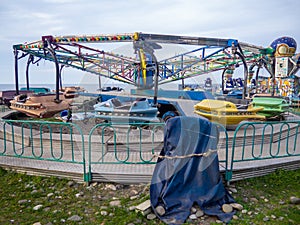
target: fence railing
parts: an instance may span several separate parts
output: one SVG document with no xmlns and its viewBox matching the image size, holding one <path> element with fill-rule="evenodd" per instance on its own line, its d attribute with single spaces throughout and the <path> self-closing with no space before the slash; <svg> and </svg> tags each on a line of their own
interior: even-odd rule
<svg viewBox="0 0 300 225">
<path fill-rule="evenodd" d="M 254 165 L 258 166 L 259 161 L 263 162 L 265 160 L 276 160 L 282 158 L 294 156 L 300 156 L 300 121 L 270 121 L 266 122 L 249 122 L 241 123 L 235 130 L 232 137 L 232 145 L 229 149 L 227 162 L 229 166 L 226 172 L 226 179 L 231 181 L 233 169 L 242 169 L 246 162 L 256 161 Z"/>
<path fill-rule="evenodd" d="M 161 151 L 163 144 L 163 136 L 164 123 L 153 123 L 149 124 L 139 123 L 104 123 L 91 125 L 83 131 L 83 127 L 73 123 L 54 122 L 23 120 L 2 120 L 0 124 L 0 156 L 10 156 L 20 158 L 58 162 L 70 163 L 82 165 L 84 181 L 91 182 L 92 166 L 108 164 L 119 165 L 124 164 L 143 165 L 156 164 L 156 157 Z M 225 180 L 230 182 L 234 170 L 252 161 L 261 162 L 259 161 L 278 159 L 286 157 L 300 156 L 300 121 L 276 121 L 272 122 L 248 122 L 242 123 L 233 131 L 229 131 L 221 125 L 218 125 L 220 133 L 218 148 L 218 154 L 220 165 L 225 172 Z"/>
<path fill-rule="evenodd" d="M 84 141 L 84 137 L 81 128 L 74 124 L 70 123 L 22 120 L 2 120 L 0 132 L 0 156 L 9 156 L 14 157 L 48 161 L 69 163 L 82 164 L 84 174 L 86 174 L 86 166 Z"/>
</svg>

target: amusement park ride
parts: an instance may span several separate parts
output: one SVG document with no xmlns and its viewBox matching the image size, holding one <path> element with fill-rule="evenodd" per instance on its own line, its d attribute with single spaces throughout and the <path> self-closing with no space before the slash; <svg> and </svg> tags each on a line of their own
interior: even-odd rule
<svg viewBox="0 0 300 225">
<path fill-rule="evenodd" d="M 156 34 L 138 33 L 87 36 L 43 36 L 41 40 L 31 43 L 14 45 L 16 93 L 19 94 L 18 62 L 21 58 L 28 57 L 26 72 L 27 87 L 29 88 L 28 75 L 29 65 L 43 59 L 54 62 L 56 71 L 56 93 L 48 99 L 56 104 L 58 110 L 63 98 L 59 92 L 61 81 L 61 71 L 64 66 L 72 67 L 81 70 L 136 86 L 140 90 L 154 89 L 153 106 L 157 104 L 158 85 L 219 71 L 222 73 L 222 93 L 226 94 L 235 89 L 240 89 L 242 99 L 248 98 L 255 94 L 270 96 L 282 96 L 294 99 L 299 97 L 299 79 L 296 74 L 300 67 L 300 57 L 296 53 L 296 42 L 293 38 L 287 37 L 278 38 L 267 48 L 241 42 L 235 39 L 224 39 Z M 135 57 L 117 54 L 96 48 L 92 45 L 102 46 L 108 43 L 123 43 L 132 43 Z M 188 46 L 191 50 L 162 59 L 158 59 L 157 52 L 168 44 L 183 45 Z M 233 80 L 233 75 L 239 65 L 243 67 L 243 77 L 238 80 Z M 269 77 L 262 77 L 258 74 L 263 69 L 269 72 Z M 26 107 L 12 101 L 12 108 L 17 109 Z"/>
</svg>

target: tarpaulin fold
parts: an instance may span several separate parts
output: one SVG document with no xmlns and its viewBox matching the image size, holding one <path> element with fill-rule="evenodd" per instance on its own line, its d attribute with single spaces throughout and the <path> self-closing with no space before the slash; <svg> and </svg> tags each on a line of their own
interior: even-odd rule
<svg viewBox="0 0 300 225">
<path fill-rule="evenodd" d="M 224 222 L 229 222 L 235 212 L 225 214 L 222 210 L 222 205 L 232 203 L 235 201 L 225 188 L 219 170 L 219 163 L 217 151 L 216 152 L 219 139 L 219 131 L 216 125 L 203 118 L 197 117 L 175 117 L 167 120 L 164 132 L 164 144 L 153 173 L 150 189 L 150 198 L 152 207 L 154 211 L 157 206 L 162 206 L 166 211 L 164 215 L 156 214 L 161 220 L 168 224 L 180 224 L 184 223 L 190 214 L 191 207 L 196 204 L 208 215 L 214 215 Z M 198 156 L 205 152 L 206 156 Z M 188 155 L 195 155 L 193 156 L 184 157 Z"/>
</svg>

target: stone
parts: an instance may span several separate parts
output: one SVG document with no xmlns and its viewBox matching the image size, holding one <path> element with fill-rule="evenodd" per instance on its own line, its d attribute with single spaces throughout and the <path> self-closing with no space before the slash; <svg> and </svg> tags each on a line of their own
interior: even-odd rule
<svg viewBox="0 0 300 225">
<path fill-rule="evenodd" d="M 266 222 L 270 220 L 271 219 L 267 216 L 263 218 L 263 221 Z"/>
<path fill-rule="evenodd" d="M 108 214 L 108 212 L 103 210 L 102 212 L 101 210 L 100 214 L 103 216 L 107 216 Z"/>
<path fill-rule="evenodd" d="M 36 190 L 34 190 L 30 193 L 33 195 L 39 192 Z"/>
<path fill-rule="evenodd" d="M 129 211 L 132 211 L 136 209 L 136 206 L 130 206 L 129 209 Z"/>
<path fill-rule="evenodd" d="M 130 197 L 137 196 L 138 195 L 138 191 L 134 189 L 132 189 L 131 191 L 130 189 L 129 195 Z"/>
<path fill-rule="evenodd" d="M 120 207 L 121 205 L 121 201 L 119 200 L 115 200 L 113 201 L 112 201 L 108 204 L 112 207 Z"/>
<path fill-rule="evenodd" d="M 300 204 L 300 198 L 293 196 L 291 197 L 290 198 L 290 203 L 295 204 Z"/>
<path fill-rule="evenodd" d="M 81 191 L 80 193 L 76 193 L 75 196 L 76 198 L 80 198 L 78 197 L 83 196 L 83 194 Z"/>
<path fill-rule="evenodd" d="M 232 212 L 233 211 L 233 207 L 229 204 L 223 204 L 222 207 L 223 212 L 228 213 Z"/>
<path fill-rule="evenodd" d="M 197 210 L 196 214 L 197 218 L 204 216 L 204 212 L 201 210 Z"/>
<path fill-rule="evenodd" d="M 150 220 L 152 220 L 156 218 L 156 215 L 152 213 L 151 213 L 147 215 L 147 219 Z"/>
<path fill-rule="evenodd" d="M 219 224 L 220 224 L 224 223 L 220 220 L 216 220 L 215 222 Z"/>
<path fill-rule="evenodd" d="M 238 220 L 240 218 L 236 215 L 232 215 L 234 216 L 232 217 L 234 220 Z"/>
<path fill-rule="evenodd" d="M 241 204 L 237 203 L 231 203 L 230 205 L 235 209 L 240 211 L 244 208 L 243 207 Z"/>
<path fill-rule="evenodd" d="M 166 212 L 164 208 L 164 207 L 159 205 L 159 207 L 158 205 L 155 209 L 158 215 L 163 216 Z"/>
<path fill-rule="evenodd" d="M 197 209 L 195 207 L 191 207 L 191 211 L 190 209 L 191 213 L 196 213 Z"/>
<path fill-rule="evenodd" d="M 108 190 L 116 191 L 117 189 L 115 185 L 111 184 L 107 184 L 105 187 L 105 189 L 110 189 Z"/>
<path fill-rule="evenodd" d="M 136 206 L 136 209 L 140 211 L 144 211 L 151 207 L 151 203 L 150 200 L 145 200 L 147 201 L 143 202 L 140 204 Z"/>
<path fill-rule="evenodd" d="M 77 215 L 74 215 L 70 217 L 66 220 L 73 221 L 81 221 L 82 218 L 81 217 Z"/>
<path fill-rule="evenodd" d="M 191 214 L 189 217 L 189 219 L 194 220 L 198 219 L 197 218 L 196 214 Z"/>
<path fill-rule="evenodd" d="M 68 181 L 67 185 L 70 187 L 74 186 L 75 182 L 73 181 Z"/>
<path fill-rule="evenodd" d="M 23 204 L 29 202 L 25 199 L 21 200 L 18 201 L 19 204 Z"/>
<path fill-rule="evenodd" d="M 32 224 L 34 225 L 43 225 L 39 222 L 35 222 L 35 223 Z"/>
<path fill-rule="evenodd" d="M 50 193 L 48 194 L 47 195 L 48 199 L 49 198 L 53 196 L 54 194 L 55 193 Z"/>
<path fill-rule="evenodd" d="M 44 206 L 40 204 L 41 205 L 37 205 L 33 207 L 33 210 L 37 211 L 38 210 L 42 208 Z"/>
<path fill-rule="evenodd" d="M 241 212 L 243 213 L 241 214 L 246 214 L 248 211 L 245 209 L 244 208 Z"/>
<path fill-rule="evenodd" d="M 140 196 L 136 195 L 135 196 L 131 196 L 130 199 L 130 200 L 134 200 L 138 198 Z"/>
<path fill-rule="evenodd" d="M 268 202 L 270 201 L 266 198 L 264 198 L 264 202 Z"/>
<path fill-rule="evenodd" d="M 229 191 L 231 191 L 233 193 L 237 193 L 238 192 L 236 188 L 232 187 L 229 187 Z"/>
<path fill-rule="evenodd" d="M 254 198 L 250 198 L 251 203 L 252 202 L 256 202 L 255 203 L 259 201 L 257 199 L 253 197 Z"/>
</svg>

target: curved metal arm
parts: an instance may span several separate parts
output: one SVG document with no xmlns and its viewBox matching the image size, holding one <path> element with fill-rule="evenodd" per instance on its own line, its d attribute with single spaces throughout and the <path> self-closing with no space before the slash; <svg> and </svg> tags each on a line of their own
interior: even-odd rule
<svg viewBox="0 0 300 225">
<path fill-rule="evenodd" d="M 34 57 L 33 55 L 29 55 L 26 67 L 26 87 L 28 91 L 29 89 L 29 69 L 30 63 L 33 63 Z"/>
<path fill-rule="evenodd" d="M 247 82 L 248 76 L 248 68 L 245 58 L 243 54 L 237 51 L 233 53 L 237 55 L 241 58 L 241 59 L 243 63 L 244 67 L 244 82 Z M 247 85 L 244 84 L 243 94 L 242 95 L 242 99 L 245 99 L 247 90 Z"/>
</svg>

